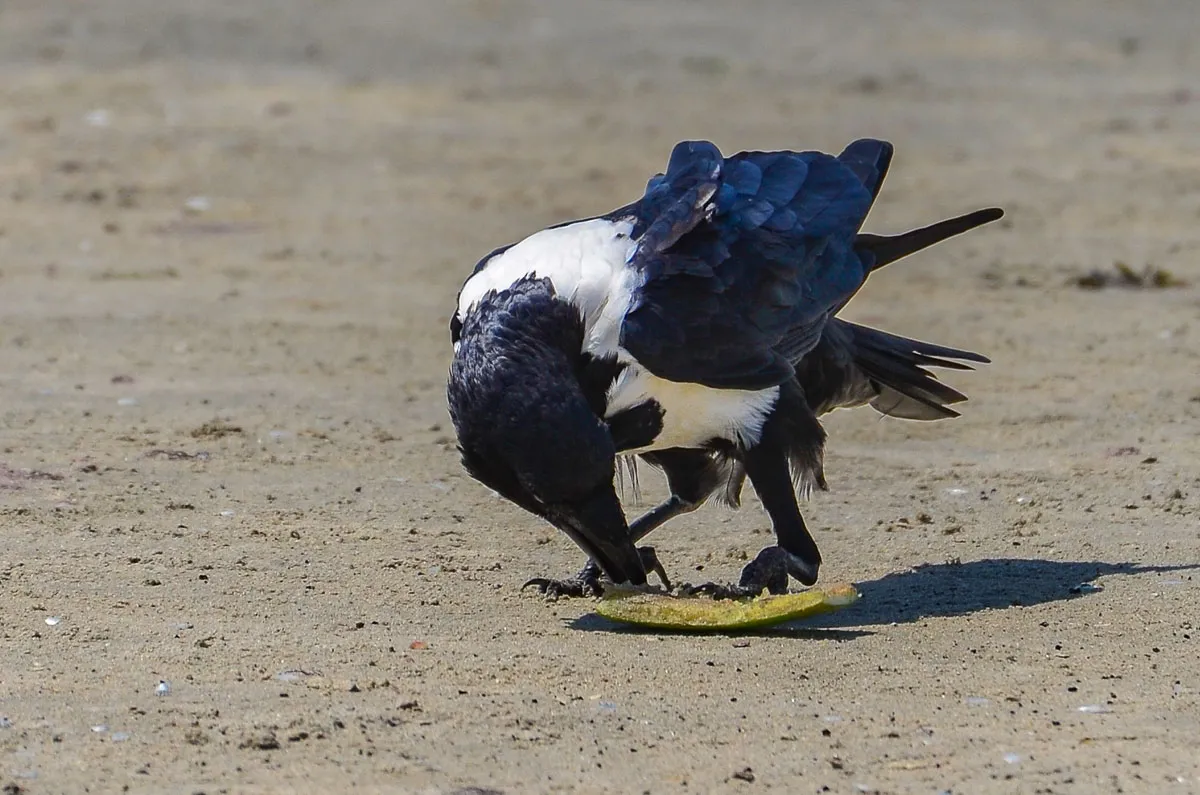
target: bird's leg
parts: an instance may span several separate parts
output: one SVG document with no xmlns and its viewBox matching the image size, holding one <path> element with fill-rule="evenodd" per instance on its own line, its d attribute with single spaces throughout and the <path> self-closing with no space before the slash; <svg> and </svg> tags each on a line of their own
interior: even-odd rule
<svg viewBox="0 0 1200 795">
<path fill-rule="evenodd" d="M 630 536 L 635 543 L 643 538 L 666 522 L 682 514 L 690 512 L 697 508 L 698 504 L 687 501 L 676 494 L 672 494 L 667 500 L 651 509 L 630 524 Z"/>
<path fill-rule="evenodd" d="M 543 594 L 554 598 L 571 597 L 601 596 L 604 591 L 603 573 L 594 560 L 589 560 L 577 574 L 567 579 L 533 578 L 522 584 L 522 590 L 529 587 L 535 587 Z M 645 546 L 638 548 L 645 572 L 654 572 L 659 578 L 664 588 L 669 592 L 673 587 L 653 547 Z"/>
<path fill-rule="evenodd" d="M 707 583 L 697 586 L 686 585 L 681 588 L 683 595 L 706 594 L 716 598 L 742 598 L 758 596 L 765 590 L 773 594 L 787 593 L 789 574 L 808 586 L 816 582 L 821 559 L 816 543 L 808 531 L 800 514 L 786 451 L 777 445 L 761 444 L 746 452 L 745 463 L 746 471 L 760 499 L 772 520 L 778 545 L 765 547 L 743 570 L 738 585 Z"/>
</svg>

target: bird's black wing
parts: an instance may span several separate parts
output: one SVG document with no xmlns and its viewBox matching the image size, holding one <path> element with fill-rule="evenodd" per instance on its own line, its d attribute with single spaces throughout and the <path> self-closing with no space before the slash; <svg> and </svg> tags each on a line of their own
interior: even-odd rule
<svg viewBox="0 0 1200 795">
<path fill-rule="evenodd" d="M 853 244 L 890 159 L 891 146 L 879 141 L 860 141 L 848 148 L 842 159 L 816 152 L 743 152 L 726 159 L 711 142 L 683 142 L 674 149 L 666 173 L 651 180 L 641 201 L 631 206 L 638 243 L 629 263 L 641 277 L 622 327 L 621 345 L 652 373 L 666 379 L 720 388 L 759 389 L 777 385 L 794 375 L 793 364 L 817 344 L 830 315 L 860 287 L 871 267 L 855 252 Z"/>
</svg>

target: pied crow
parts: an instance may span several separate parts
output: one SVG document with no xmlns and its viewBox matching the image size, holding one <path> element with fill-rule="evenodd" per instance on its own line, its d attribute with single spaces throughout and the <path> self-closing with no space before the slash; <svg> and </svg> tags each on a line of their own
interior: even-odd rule
<svg viewBox="0 0 1200 795">
<path fill-rule="evenodd" d="M 651 178 L 641 199 L 604 215 L 551 227 L 485 256 L 462 287 L 450 325 L 454 354 L 449 376 L 448 402 L 465 469 L 480 482 L 566 533 L 590 558 L 582 572 L 567 579 L 536 578 L 527 583 L 557 596 L 599 593 L 601 573 L 616 583 L 645 584 L 652 570 L 672 589 L 651 547 L 635 546 L 648 532 L 714 496 L 735 507 L 748 477 L 772 523 L 775 540 L 746 566 L 737 585 L 711 583 L 689 589 L 724 598 L 786 592 L 790 576 L 809 586 L 816 581 L 822 557 L 800 514 L 797 498 L 826 485 L 822 464 L 825 433 L 817 417 L 836 408 L 869 404 L 883 415 L 929 421 L 958 415 L 949 406 L 966 399 L 925 368 L 971 369 L 965 362 L 987 363 L 982 355 L 896 336 L 835 317 L 874 270 L 920 249 L 1002 217 L 1001 209 L 984 209 L 894 237 L 859 232 L 893 159 L 890 143 L 866 139 L 853 142 L 838 157 L 818 152 L 746 151 L 727 158 L 709 141 L 682 142 L 674 148 L 665 173 Z M 632 454 L 665 472 L 670 498 L 628 524 L 615 489 L 616 459 Z"/>
</svg>

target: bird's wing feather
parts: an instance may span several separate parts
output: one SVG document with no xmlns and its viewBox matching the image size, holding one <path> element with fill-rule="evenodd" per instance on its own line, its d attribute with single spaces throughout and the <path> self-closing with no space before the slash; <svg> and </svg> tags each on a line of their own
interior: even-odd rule
<svg viewBox="0 0 1200 795">
<path fill-rule="evenodd" d="M 850 163 L 816 152 L 743 152 L 726 159 L 710 142 L 684 142 L 675 147 L 666 173 L 652 179 L 642 200 L 630 208 L 637 219 L 634 235 L 638 242 L 629 263 L 642 277 L 621 328 L 621 345 L 652 373 L 668 380 L 697 383 L 716 388 L 761 389 L 780 384 L 793 375 L 793 363 L 816 345 L 831 313 L 859 288 L 869 271 L 852 247 L 882 178 L 891 147 L 880 142 L 857 142 L 850 147 L 874 145 L 877 154 L 884 153 L 882 167 L 871 165 L 865 152 Z"/>
</svg>

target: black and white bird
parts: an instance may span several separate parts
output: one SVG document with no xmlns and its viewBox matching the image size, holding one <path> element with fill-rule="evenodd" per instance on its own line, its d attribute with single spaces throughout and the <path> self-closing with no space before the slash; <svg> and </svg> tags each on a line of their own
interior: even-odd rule
<svg viewBox="0 0 1200 795">
<path fill-rule="evenodd" d="M 590 559 L 575 577 L 528 582 L 558 596 L 597 593 L 601 573 L 616 583 L 643 584 L 652 570 L 671 588 L 652 548 L 635 544 L 665 521 L 698 507 L 713 495 L 736 507 L 747 476 L 771 520 L 776 541 L 746 566 L 737 585 L 707 584 L 696 589 L 720 598 L 786 592 L 790 575 L 806 585 L 815 583 L 822 558 L 798 508 L 798 496 L 826 486 L 822 464 L 825 433 L 817 417 L 831 409 L 869 404 L 884 415 L 917 420 L 951 418 L 964 395 L 936 379 L 926 368 L 972 369 L 962 362 L 989 362 L 979 354 L 899 337 L 835 317 L 874 270 L 927 246 L 1002 217 L 1001 209 L 985 209 L 892 237 L 859 232 L 892 161 L 892 145 L 878 140 L 857 140 L 836 157 L 818 152 L 742 152 L 726 158 L 708 141 L 684 142 L 675 146 L 665 174 L 654 175 L 640 199 L 611 213 L 546 229 L 485 256 L 462 287 L 450 326 L 454 350 L 447 396 L 465 468 L 477 480 L 568 534 Z M 665 472 L 671 497 L 630 524 L 624 516 L 614 483 L 618 456 L 634 455 Z"/>
</svg>

